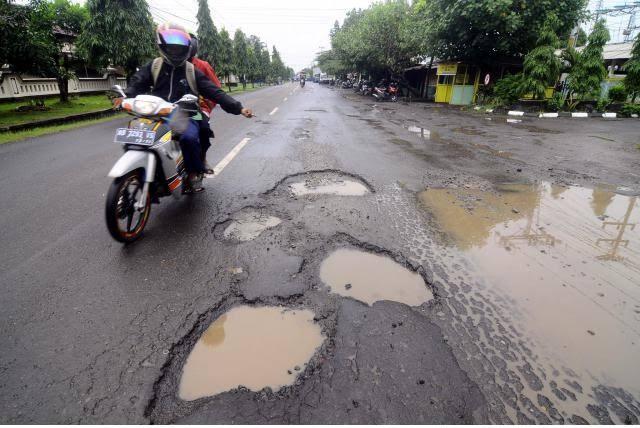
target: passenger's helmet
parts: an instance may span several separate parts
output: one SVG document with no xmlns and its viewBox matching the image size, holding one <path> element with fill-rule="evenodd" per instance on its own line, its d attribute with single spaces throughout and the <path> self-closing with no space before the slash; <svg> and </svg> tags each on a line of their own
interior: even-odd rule
<svg viewBox="0 0 640 428">
<path fill-rule="evenodd" d="M 196 35 L 192 33 L 190 33 L 191 41 L 191 50 L 190 54 L 189 59 L 191 59 L 197 56 L 198 50 L 198 40 Z"/>
<path fill-rule="evenodd" d="M 191 38 L 188 32 L 182 26 L 171 23 L 166 23 L 158 26 L 156 32 L 158 46 L 162 57 L 169 63 L 175 67 L 184 64 L 191 55 Z"/>
</svg>

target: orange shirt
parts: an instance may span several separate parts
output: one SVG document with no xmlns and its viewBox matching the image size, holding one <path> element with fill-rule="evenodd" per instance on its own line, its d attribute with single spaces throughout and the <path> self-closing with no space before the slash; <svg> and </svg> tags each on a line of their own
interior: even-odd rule
<svg viewBox="0 0 640 428">
<path fill-rule="evenodd" d="M 213 68 L 208 62 L 195 57 L 191 60 L 192 64 L 214 83 L 217 87 L 222 87 L 221 83 L 218 78 Z M 213 101 L 201 98 L 200 106 L 204 113 L 210 116 L 213 109 L 216 107 L 217 103 Z"/>
</svg>

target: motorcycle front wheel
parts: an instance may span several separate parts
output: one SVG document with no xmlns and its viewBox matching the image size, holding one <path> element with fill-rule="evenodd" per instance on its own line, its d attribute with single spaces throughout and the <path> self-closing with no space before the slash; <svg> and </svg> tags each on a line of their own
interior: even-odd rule
<svg viewBox="0 0 640 428">
<path fill-rule="evenodd" d="M 151 198 L 148 196 L 144 209 L 140 211 L 135 208 L 136 202 L 142 197 L 143 187 L 143 176 L 141 170 L 132 171 L 121 177 L 114 179 L 108 191 L 105 210 L 107 227 L 112 237 L 117 241 L 125 243 L 129 243 L 134 241 L 140 237 L 149 217 L 151 206 L 150 202 Z"/>
</svg>

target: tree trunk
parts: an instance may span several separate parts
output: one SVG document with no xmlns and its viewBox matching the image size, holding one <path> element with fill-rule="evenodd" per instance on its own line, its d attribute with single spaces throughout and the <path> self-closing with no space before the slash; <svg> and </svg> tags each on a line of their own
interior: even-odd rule
<svg viewBox="0 0 640 428">
<path fill-rule="evenodd" d="M 63 77 L 59 76 L 56 78 L 58 83 L 59 89 L 59 93 L 60 103 L 64 103 L 68 102 L 69 98 L 68 81 L 69 80 Z"/>
</svg>

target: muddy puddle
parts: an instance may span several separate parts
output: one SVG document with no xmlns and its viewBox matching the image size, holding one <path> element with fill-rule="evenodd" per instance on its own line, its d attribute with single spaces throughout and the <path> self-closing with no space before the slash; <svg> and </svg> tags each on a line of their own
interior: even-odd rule
<svg viewBox="0 0 640 428">
<path fill-rule="evenodd" d="M 419 195 L 420 204 L 432 214 L 451 239 L 451 246 L 460 251 L 492 289 L 512 303 L 514 312 L 520 314 L 522 329 L 535 340 L 541 348 L 532 350 L 537 354 L 547 356 L 559 366 L 569 367 L 581 377 L 584 386 L 601 384 L 623 388 L 640 398 L 640 373 L 637 369 L 640 353 L 640 230 L 640 197 L 622 195 L 606 188 L 590 189 L 572 186 L 564 187 L 543 183 L 534 185 L 503 185 L 495 193 L 471 189 L 429 189 Z"/>
<path fill-rule="evenodd" d="M 289 186 L 293 194 L 297 196 L 313 195 L 318 194 L 342 196 L 362 196 L 370 192 L 368 188 L 361 183 L 353 180 L 343 179 L 328 179 L 312 180 L 307 180 L 300 182 L 291 183 Z"/>
<path fill-rule="evenodd" d="M 331 254 L 321 263 L 320 274 L 321 280 L 330 288 L 331 292 L 358 300 L 371 305 L 376 301 L 387 300 L 399 302 L 412 306 L 418 306 L 433 298 L 433 294 L 427 287 L 422 277 L 418 274 L 409 270 L 388 257 L 351 249 L 338 249 Z"/>
<path fill-rule="evenodd" d="M 314 315 L 310 310 L 292 310 L 281 307 L 261 307 L 239 306 L 230 310 L 213 322 L 196 343 L 185 364 L 180 382 L 178 395 L 180 399 L 190 401 L 204 397 L 211 396 L 243 386 L 253 391 L 259 391 L 269 386 L 274 392 L 284 386 L 292 384 L 324 340 L 320 326 L 313 321 Z"/>
<path fill-rule="evenodd" d="M 277 226 L 281 223 L 281 219 L 256 210 L 247 210 L 234 214 L 233 218 L 226 228 L 224 229 L 223 236 L 224 239 L 244 242 L 252 240 L 258 237 L 266 230 Z"/>
</svg>

